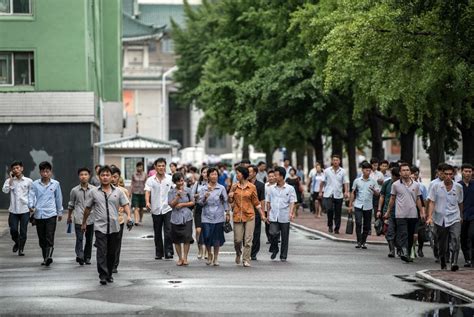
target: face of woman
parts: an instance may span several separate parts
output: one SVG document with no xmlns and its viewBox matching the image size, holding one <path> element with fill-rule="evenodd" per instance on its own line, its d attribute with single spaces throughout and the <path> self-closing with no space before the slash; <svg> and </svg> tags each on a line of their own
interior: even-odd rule
<svg viewBox="0 0 474 317">
<path fill-rule="evenodd" d="M 205 169 L 201 172 L 201 176 L 202 176 L 204 180 L 207 180 L 208 176 L 207 178 L 207 169 Z"/>
<path fill-rule="evenodd" d="M 216 183 L 218 179 L 218 173 L 215 171 L 214 171 L 207 177 L 209 178 L 208 181 L 214 183 Z"/>
<path fill-rule="evenodd" d="M 297 175 L 296 174 L 295 170 L 293 169 L 290 170 L 290 175 L 293 176 Z"/>
<path fill-rule="evenodd" d="M 239 181 L 243 180 L 243 176 L 241 172 L 237 171 L 236 176 L 237 180 Z"/>
<path fill-rule="evenodd" d="M 316 169 L 318 173 L 321 172 L 321 167 L 322 166 L 318 165 L 317 164 Z"/>
<path fill-rule="evenodd" d="M 182 189 L 184 185 L 184 178 L 180 178 L 175 184 L 176 184 L 177 189 Z"/>
</svg>

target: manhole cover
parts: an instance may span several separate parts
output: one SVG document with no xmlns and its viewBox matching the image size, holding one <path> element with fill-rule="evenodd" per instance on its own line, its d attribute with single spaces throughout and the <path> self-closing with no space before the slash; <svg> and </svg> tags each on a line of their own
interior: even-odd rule
<svg viewBox="0 0 474 317">
<path fill-rule="evenodd" d="M 176 280 L 170 280 L 172 281 L 168 281 L 168 283 L 173 284 L 177 284 L 182 283 L 182 281 Z"/>
<path fill-rule="evenodd" d="M 147 235 L 140 237 L 143 239 L 153 239 L 154 237 L 154 235 L 150 234 L 151 235 Z"/>
</svg>

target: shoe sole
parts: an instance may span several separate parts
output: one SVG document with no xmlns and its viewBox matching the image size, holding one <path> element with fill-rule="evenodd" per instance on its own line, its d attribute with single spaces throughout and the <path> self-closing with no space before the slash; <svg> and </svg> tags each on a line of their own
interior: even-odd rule
<svg viewBox="0 0 474 317">
<path fill-rule="evenodd" d="M 48 258 L 45 263 L 45 266 L 51 266 L 49 265 L 53 263 L 53 259 L 52 258 Z"/>
</svg>

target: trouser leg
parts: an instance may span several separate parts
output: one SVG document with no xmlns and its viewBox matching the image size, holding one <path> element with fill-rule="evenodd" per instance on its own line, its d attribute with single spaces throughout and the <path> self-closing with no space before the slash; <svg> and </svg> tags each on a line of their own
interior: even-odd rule
<svg viewBox="0 0 474 317">
<path fill-rule="evenodd" d="M 155 256 L 158 257 L 163 257 L 164 255 L 163 240 L 162 234 L 163 222 L 163 215 L 152 215 L 154 232 L 155 252 Z"/>
<path fill-rule="evenodd" d="M 343 199 L 334 199 L 334 215 L 335 231 L 339 231 L 341 225 L 341 221 L 342 207 Z"/>
<path fill-rule="evenodd" d="M 84 253 L 85 260 L 90 260 L 91 258 L 93 241 L 94 231 L 94 225 L 92 224 L 87 226 L 85 236 L 86 240 L 85 244 Z"/>
<path fill-rule="evenodd" d="M 280 226 L 281 236 L 281 246 L 280 259 L 287 259 L 288 250 L 289 244 L 289 237 L 290 223 L 280 223 L 279 226 Z"/>
<path fill-rule="evenodd" d="M 466 263 L 467 263 L 471 260 L 469 244 L 469 238 L 468 234 L 470 225 L 470 221 L 465 220 L 461 225 L 461 238 L 460 236 L 461 242 L 461 249 Z"/>
<path fill-rule="evenodd" d="M 46 250 L 47 246 L 46 237 L 46 224 L 45 219 L 36 219 L 36 227 L 39 244 L 39 245 L 42 250 L 43 258 L 46 259 Z"/>
<path fill-rule="evenodd" d="M 361 209 L 357 208 L 355 208 L 355 219 L 356 225 L 355 225 L 357 241 L 358 244 L 362 244 L 362 226 L 363 216 L 363 212 Z"/>
<path fill-rule="evenodd" d="M 116 242 L 116 252 L 115 259 L 114 268 L 117 268 L 119 264 L 120 258 L 121 249 L 123 233 L 124 229 L 124 224 L 123 222 L 120 226 L 120 230 L 117 235 Z"/>
<path fill-rule="evenodd" d="M 327 224 L 328 228 L 333 229 L 334 215 L 334 203 L 332 198 L 323 198 L 324 205 L 327 212 Z"/>
<path fill-rule="evenodd" d="M 413 218 L 409 218 L 408 220 L 407 218 L 408 232 L 408 256 L 410 256 L 412 248 L 414 244 L 414 235 L 416 231 L 418 220 L 419 219 Z"/>
<path fill-rule="evenodd" d="M 107 259 L 108 241 L 107 234 L 105 234 L 99 231 L 95 231 L 95 235 L 96 239 L 95 239 L 96 255 L 97 268 L 99 276 L 100 279 L 104 279 L 108 277 L 109 273 L 107 263 Z"/>
<path fill-rule="evenodd" d="M 11 213 L 9 213 L 9 215 L 8 222 L 10 231 L 11 239 L 14 241 L 15 245 L 19 245 L 19 230 L 18 232 L 19 220 L 20 220 L 19 215 Z"/>
<path fill-rule="evenodd" d="M 363 216 L 363 223 L 362 239 L 361 243 L 364 244 L 366 243 L 367 239 L 371 226 L 371 218 L 372 210 L 365 210 L 362 212 Z"/>
<path fill-rule="evenodd" d="M 460 247 L 461 222 L 457 222 L 449 226 L 449 247 L 451 258 L 451 265 L 457 265 L 459 255 Z"/>
<path fill-rule="evenodd" d="M 279 248 L 278 241 L 279 241 L 280 233 L 280 227 L 278 222 L 271 222 L 270 225 L 269 229 L 270 237 L 270 247 L 269 252 L 278 252 Z"/>
<path fill-rule="evenodd" d="M 236 255 L 239 256 L 242 254 L 242 245 L 244 234 L 244 223 L 242 222 L 237 222 L 239 223 L 234 222 L 234 248 L 236 252 Z"/>
<path fill-rule="evenodd" d="M 471 266 L 473 265 L 474 255 L 474 220 L 471 220 L 470 223 L 468 231 L 468 245 L 470 250 L 469 255 L 470 253 Z"/>
<path fill-rule="evenodd" d="M 22 213 L 20 217 L 20 225 L 19 244 L 19 248 L 22 252 L 26 243 L 27 237 L 27 232 L 29 221 L 29 213 Z"/>
<path fill-rule="evenodd" d="M 81 225 L 77 224 L 75 224 L 75 232 L 76 238 L 75 249 L 76 257 L 78 257 L 82 259 L 84 259 L 83 242 L 83 237 L 84 235 L 81 229 Z"/>
<path fill-rule="evenodd" d="M 108 235 L 107 236 L 107 249 L 106 253 L 107 259 L 107 265 L 108 277 L 112 277 L 112 273 L 116 262 L 118 243 L 119 245 L 119 232 L 115 232 L 117 233 L 112 233 Z"/>
<path fill-rule="evenodd" d="M 405 255 L 409 256 L 408 249 L 408 232 L 407 219 L 403 218 L 398 218 L 396 219 L 397 233 L 397 242 L 398 246 L 402 249 L 402 251 Z"/>
<path fill-rule="evenodd" d="M 251 256 L 252 258 L 256 257 L 260 249 L 261 231 L 261 227 L 262 227 L 261 223 L 261 219 L 260 215 L 259 215 L 255 217 L 255 223 L 253 235 Z M 259 212 L 255 213 L 258 214 L 258 213 Z"/>
<path fill-rule="evenodd" d="M 437 238 L 438 252 L 439 257 L 442 262 L 443 263 L 444 263 L 448 260 L 447 256 L 449 245 L 449 232 L 447 228 L 440 226 L 435 224 Z"/>
<path fill-rule="evenodd" d="M 244 223 L 244 235 L 243 246 L 244 244 L 243 253 L 243 260 L 249 262 L 250 262 L 251 258 L 252 242 L 254 234 L 255 221 L 255 217 L 254 219 L 248 221 Z"/>
<path fill-rule="evenodd" d="M 166 254 L 168 254 L 172 256 L 174 253 L 173 248 L 173 244 L 171 238 L 171 211 L 164 215 L 164 246 Z"/>
</svg>

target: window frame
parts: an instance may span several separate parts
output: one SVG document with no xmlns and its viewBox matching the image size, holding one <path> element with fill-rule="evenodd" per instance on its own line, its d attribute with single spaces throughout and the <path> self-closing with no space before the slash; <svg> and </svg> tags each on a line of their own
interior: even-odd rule
<svg viewBox="0 0 474 317">
<path fill-rule="evenodd" d="M 28 0 L 29 8 L 29 13 L 14 13 L 13 10 L 13 4 L 14 0 L 9 0 L 10 2 L 10 12 L 8 13 L 0 12 L 0 17 L 7 16 L 32 16 L 33 14 L 33 10 L 32 1 L 34 0 Z"/>
<path fill-rule="evenodd" d="M 32 70 L 35 75 L 36 73 L 34 67 L 35 64 L 36 66 L 34 55 L 35 57 L 35 52 L 33 51 L 0 51 L 0 54 L 10 54 L 11 58 L 11 84 L 1 84 L 0 82 L 0 88 L 5 87 L 35 87 L 36 83 L 36 80 L 32 80 Z M 15 54 L 30 54 L 28 58 L 28 75 L 29 83 L 24 85 L 16 85 L 15 82 Z M 32 69 L 31 65 L 31 60 L 34 64 Z"/>
</svg>

